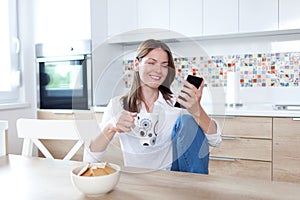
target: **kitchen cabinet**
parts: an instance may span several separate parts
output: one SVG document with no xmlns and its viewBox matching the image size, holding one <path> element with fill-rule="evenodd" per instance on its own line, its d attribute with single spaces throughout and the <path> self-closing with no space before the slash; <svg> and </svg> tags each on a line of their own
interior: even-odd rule
<svg viewBox="0 0 300 200">
<path fill-rule="evenodd" d="M 196 38 L 208 39 L 212 36 L 216 36 L 221 39 L 225 35 L 248 33 L 243 36 L 248 36 L 265 35 L 276 35 L 278 30 L 295 29 L 300 28 L 300 15 L 297 9 L 300 5 L 300 2 L 296 0 L 267 0 L 263 1 L 255 0 L 225 0 L 221 1 L 215 0 L 188 0 L 184 1 L 166 0 L 156 0 L 152 1 L 138 0 L 127 0 L 121 1 L 115 0 L 111 0 L 107 2 L 107 22 L 103 26 L 108 27 L 108 37 L 116 36 L 121 33 L 129 31 L 134 31 L 120 37 L 113 38 L 109 43 L 134 43 L 142 41 L 150 37 L 160 39 L 173 39 L 177 37 L 184 36 Z"/>
<path fill-rule="evenodd" d="M 265 1 L 257 0 L 239 0 L 239 33 L 251 32 L 270 31 L 274 31 L 278 30 L 278 0 L 263 0 Z"/>
<path fill-rule="evenodd" d="M 183 36 L 192 37 L 202 36 L 202 18 L 203 10 L 202 3 L 203 5 L 203 0 L 193 0 L 177 1 L 173 0 L 175 1 L 170 1 L 170 30 L 182 34 Z"/>
<path fill-rule="evenodd" d="M 153 0 L 149 1 L 143 0 L 138 0 L 137 3 L 138 29 L 142 29 L 147 28 L 162 29 L 169 30 L 169 18 L 170 13 L 169 8 L 169 0 Z"/>
<path fill-rule="evenodd" d="M 33 23 L 35 28 L 34 33 L 35 39 L 35 43 L 45 43 L 54 41 L 75 40 L 91 39 L 91 28 L 90 1 L 82 0 L 72 1 L 45 0 L 41 1 L 35 1 L 36 3 L 33 15 L 34 22 Z"/>
<path fill-rule="evenodd" d="M 108 2 L 107 20 L 109 43 L 124 43 L 139 42 L 150 38 L 161 39 L 168 39 L 173 37 L 169 30 L 170 30 L 170 15 L 169 0 L 155 0 L 151 1 L 139 0 L 127 0 L 123 1 L 113 0 Z"/>
<path fill-rule="evenodd" d="M 299 155 L 300 149 L 300 136 L 299 132 L 300 128 L 300 118 L 279 118 L 275 117 L 273 121 L 273 151 L 274 149 L 273 156 L 273 180 L 277 181 L 300 182 L 300 153 Z"/>
<path fill-rule="evenodd" d="M 299 29 L 300 27 L 300 14 L 299 9 L 300 5 L 300 1 L 296 0 L 279 0 L 279 30 L 292 29 Z"/>
<path fill-rule="evenodd" d="M 203 36 L 229 34 L 238 33 L 238 0 L 221 0 L 223 1 L 215 0 L 203 0 Z"/>
<path fill-rule="evenodd" d="M 248 177 L 267 180 L 272 180 L 272 117 L 247 117 L 243 116 L 233 117 L 217 116 L 219 117 L 214 117 L 218 122 L 222 128 L 222 134 L 223 140 L 221 146 L 217 148 L 211 148 L 210 155 L 209 173 L 222 175 Z"/>
<path fill-rule="evenodd" d="M 137 0 L 111 0 L 107 1 L 107 19 L 108 33 L 108 37 L 109 37 L 137 29 L 138 28 L 137 23 Z"/>
</svg>

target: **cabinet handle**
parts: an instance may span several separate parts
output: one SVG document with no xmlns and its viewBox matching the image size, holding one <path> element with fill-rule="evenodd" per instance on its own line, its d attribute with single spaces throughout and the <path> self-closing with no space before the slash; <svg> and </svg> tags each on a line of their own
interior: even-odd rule
<svg viewBox="0 0 300 200">
<path fill-rule="evenodd" d="M 235 158 L 230 158 L 218 157 L 210 157 L 210 160 L 223 161 L 233 162 L 239 160 Z"/>
<path fill-rule="evenodd" d="M 293 121 L 300 121 L 300 118 L 292 118 Z"/>
<path fill-rule="evenodd" d="M 226 136 L 222 136 L 222 139 L 227 140 L 235 140 L 239 138 L 236 137 Z"/>
<path fill-rule="evenodd" d="M 212 118 L 221 118 L 228 119 L 232 119 L 236 118 L 236 116 L 222 115 L 211 115 Z"/>
</svg>

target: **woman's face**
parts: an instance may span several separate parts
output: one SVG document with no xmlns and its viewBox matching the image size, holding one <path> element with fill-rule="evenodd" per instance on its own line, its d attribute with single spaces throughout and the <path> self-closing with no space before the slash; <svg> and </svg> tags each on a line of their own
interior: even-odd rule
<svg viewBox="0 0 300 200">
<path fill-rule="evenodd" d="M 152 88 L 157 88 L 163 83 L 166 78 L 168 74 L 168 55 L 163 49 L 159 48 L 155 49 L 151 51 L 144 57 L 140 61 L 136 60 L 135 67 L 136 65 L 136 70 L 138 70 L 140 78 L 141 78 L 142 85 L 145 85 Z"/>
</svg>

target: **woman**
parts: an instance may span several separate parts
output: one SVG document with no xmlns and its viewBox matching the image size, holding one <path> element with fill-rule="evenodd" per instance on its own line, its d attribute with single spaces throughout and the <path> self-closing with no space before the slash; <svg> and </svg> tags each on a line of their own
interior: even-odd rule
<svg viewBox="0 0 300 200">
<path fill-rule="evenodd" d="M 129 92 L 124 96 L 112 98 L 109 103 L 107 109 L 104 114 L 101 125 L 101 133 L 91 141 L 89 152 L 85 152 L 85 161 L 95 162 L 100 160 L 109 144 L 118 132 L 122 150 L 125 166 L 160 169 L 208 174 L 208 170 L 209 150 L 208 145 L 217 146 L 221 143 L 221 134 L 215 121 L 210 118 L 203 109 L 200 102 L 204 85 L 203 82 L 199 89 L 183 79 L 184 86 L 182 90 L 179 94 L 180 98 L 174 96 L 170 90 L 170 86 L 174 79 L 175 75 L 175 66 L 172 54 L 168 46 L 160 41 L 151 39 L 143 42 L 137 49 L 137 55 L 134 61 L 134 77 L 132 86 Z M 144 146 L 139 142 L 139 138 L 135 137 L 132 133 L 138 113 L 159 113 L 159 127 L 155 145 L 149 146 Z M 185 109 L 174 107 L 176 101 L 186 108 Z"/>
</svg>

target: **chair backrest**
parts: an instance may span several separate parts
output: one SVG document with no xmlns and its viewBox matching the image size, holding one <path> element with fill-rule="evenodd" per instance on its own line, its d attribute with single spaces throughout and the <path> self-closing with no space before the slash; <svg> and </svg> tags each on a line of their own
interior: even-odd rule
<svg viewBox="0 0 300 200">
<path fill-rule="evenodd" d="M 40 139 L 53 140 L 73 140 L 77 141 L 72 148 L 63 159 L 66 160 L 70 160 L 84 144 L 85 141 L 89 139 L 89 136 L 92 137 L 93 133 L 88 136 L 80 134 L 82 130 L 93 132 L 97 129 L 97 125 L 93 124 L 88 120 L 84 120 L 81 122 L 77 120 L 55 120 L 33 119 L 26 119 L 22 118 L 17 120 L 17 129 L 18 137 L 24 139 L 22 151 L 22 155 L 27 156 L 32 156 L 33 152 L 33 144 L 37 147 L 46 158 L 54 158 L 52 154 L 48 150 L 40 140 Z"/>
<path fill-rule="evenodd" d="M 7 153 L 7 135 L 8 125 L 8 121 L 2 120 L 0 120 L 0 156 L 8 154 Z"/>
</svg>

